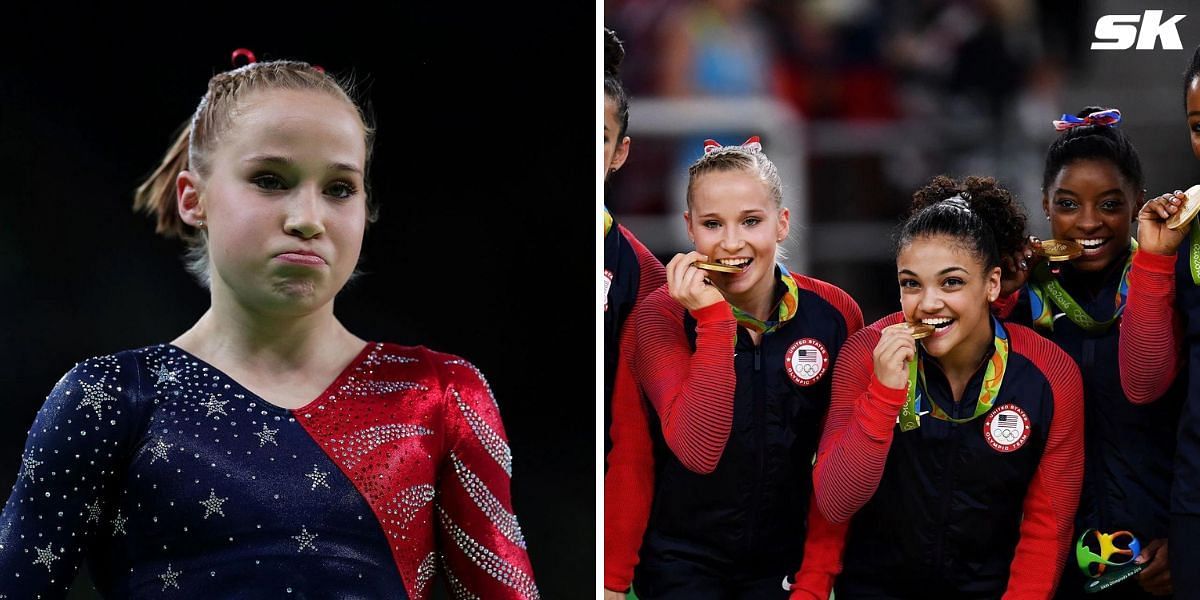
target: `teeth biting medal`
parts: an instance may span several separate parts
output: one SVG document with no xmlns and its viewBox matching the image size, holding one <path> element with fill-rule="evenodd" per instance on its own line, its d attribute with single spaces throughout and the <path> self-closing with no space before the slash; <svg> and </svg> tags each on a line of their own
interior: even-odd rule
<svg viewBox="0 0 1200 600">
<path fill-rule="evenodd" d="M 699 269 L 710 271 L 728 273 L 739 273 L 743 271 L 743 267 L 723 264 L 715 262 L 696 261 L 691 264 Z"/>
<path fill-rule="evenodd" d="M 915 340 L 921 339 L 929 336 L 933 334 L 935 330 L 935 326 L 924 323 L 909 323 L 912 337 Z"/>
<path fill-rule="evenodd" d="M 1050 261 L 1055 262 L 1069 261 L 1082 255 L 1083 251 L 1083 247 L 1079 243 L 1069 240 L 1060 240 L 1051 239 L 1042 241 L 1040 248 L 1035 251 Z"/>
</svg>

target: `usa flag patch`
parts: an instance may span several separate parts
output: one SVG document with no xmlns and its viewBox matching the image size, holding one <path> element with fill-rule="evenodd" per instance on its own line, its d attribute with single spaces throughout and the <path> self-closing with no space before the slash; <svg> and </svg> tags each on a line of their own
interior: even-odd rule
<svg viewBox="0 0 1200 600">
<path fill-rule="evenodd" d="M 1019 407 L 1013 404 L 1006 404 L 994 408 L 988 415 L 984 422 L 983 431 L 985 439 L 992 448 L 1001 452 L 1012 452 L 1020 448 L 1028 441 L 1031 429 L 1030 421 L 1026 413 Z"/>
<path fill-rule="evenodd" d="M 827 371 L 829 364 L 829 357 L 826 349 L 821 342 L 813 338 L 802 338 L 792 343 L 785 354 L 785 370 L 794 383 L 801 386 L 809 386 L 815 384 Z"/>
</svg>

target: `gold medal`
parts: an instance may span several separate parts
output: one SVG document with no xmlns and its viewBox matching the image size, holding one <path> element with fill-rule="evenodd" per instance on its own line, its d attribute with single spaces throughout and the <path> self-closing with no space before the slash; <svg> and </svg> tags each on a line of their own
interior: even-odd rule
<svg viewBox="0 0 1200 600">
<path fill-rule="evenodd" d="M 932 335 L 935 330 L 934 326 L 923 323 L 909 323 L 912 337 L 915 340 L 921 339 Z"/>
<path fill-rule="evenodd" d="M 1181 228 L 1191 221 L 1200 211 L 1200 185 L 1194 185 L 1185 192 L 1187 199 L 1180 207 L 1179 211 L 1166 221 L 1166 226 L 1173 230 Z"/>
<path fill-rule="evenodd" d="M 1083 252 L 1083 248 L 1079 243 L 1068 240 L 1058 240 L 1051 239 L 1042 241 L 1040 249 L 1036 250 L 1040 255 L 1045 257 L 1052 262 L 1057 262 L 1068 261 L 1081 256 Z"/>
<path fill-rule="evenodd" d="M 696 261 L 692 263 L 696 268 L 709 271 L 728 273 L 739 273 L 743 271 L 743 267 L 722 264 L 713 262 Z"/>
</svg>

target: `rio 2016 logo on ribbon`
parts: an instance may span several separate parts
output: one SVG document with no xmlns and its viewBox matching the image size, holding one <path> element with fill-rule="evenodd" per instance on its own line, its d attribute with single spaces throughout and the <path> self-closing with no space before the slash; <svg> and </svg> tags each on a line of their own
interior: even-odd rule
<svg viewBox="0 0 1200 600">
<path fill-rule="evenodd" d="M 1095 36 L 1098 41 L 1091 42 L 1091 50 L 1122 50 L 1132 48 L 1136 40 L 1136 49 L 1141 50 L 1155 49 L 1156 43 L 1161 40 L 1163 49 L 1174 50 L 1182 50 L 1182 46 L 1176 26 L 1187 15 L 1175 15 L 1163 22 L 1163 10 L 1145 10 L 1142 15 L 1106 15 L 1097 20 L 1095 31 Z"/>
</svg>

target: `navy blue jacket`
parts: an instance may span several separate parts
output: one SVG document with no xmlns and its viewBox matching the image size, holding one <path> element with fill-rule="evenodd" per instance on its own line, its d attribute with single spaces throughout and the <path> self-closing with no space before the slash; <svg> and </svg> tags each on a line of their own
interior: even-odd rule
<svg viewBox="0 0 1200 600">
<path fill-rule="evenodd" d="M 1151 540 L 1166 537 L 1178 421 L 1185 388 L 1177 381 L 1160 400 L 1150 404 L 1136 405 L 1128 401 L 1120 385 L 1118 354 L 1120 330 L 1118 322 L 1101 332 L 1088 332 L 1066 317 L 1061 308 L 1047 298 L 1053 319 L 1053 329 L 1034 328 L 1068 353 L 1080 368 L 1084 389 L 1085 462 L 1084 481 L 1075 523 L 1076 534 L 1090 527 L 1107 532 L 1130 530 L 1145 544 Z M 1112 316 L 1125 258 L 1121 257 L 1102 275 L 1099 287 L 1088 290 L 1087 275 L 1065 266 L 1059 280 L 1064 288 L 1089 315 L 1101 323 Z M 1032 326 L 1030 290 L 1020 290 L 1018 301 L 1008 320 Z"/>
<path fill-rule="evenodd" d="M 656 472 L 654 502 L 642 552 L 643 564 L 669 555 L 672 559 L 701 561 L 742 577 L 791 574 L 801 563 L 806 526 L 805 521 L 812 487 L 811 467 L 829 400 L 832 366 L 845 339 L 862 325 L 861 312 L 846 292 L 818 280 L 793 274 L 800 290 L 797 314 L 777 330 L 762 336 L 757 347 L 746 330 L 736 327 L 736 342 L 716 340 L 715 344 L 730 344 L 720 355 L 733 369 L 689 375 L 717 379 L 733 373 L 732 424 L 715 468 L 706 474 L 689 469 L 668 447 L 661 425 L 650 428 L 656 435 Z M 643 374 L 658 352 L 697 351 L 697 320 L 667 295 L 665 286 L 649 297 L 637 315 L 639 347 L 636 359 Z M 644 317 L 651 331 L 662 321 L 674 339 L 645 341 Z M 782 295 L 782 282 L 776 290 Z"/>
</svg>

